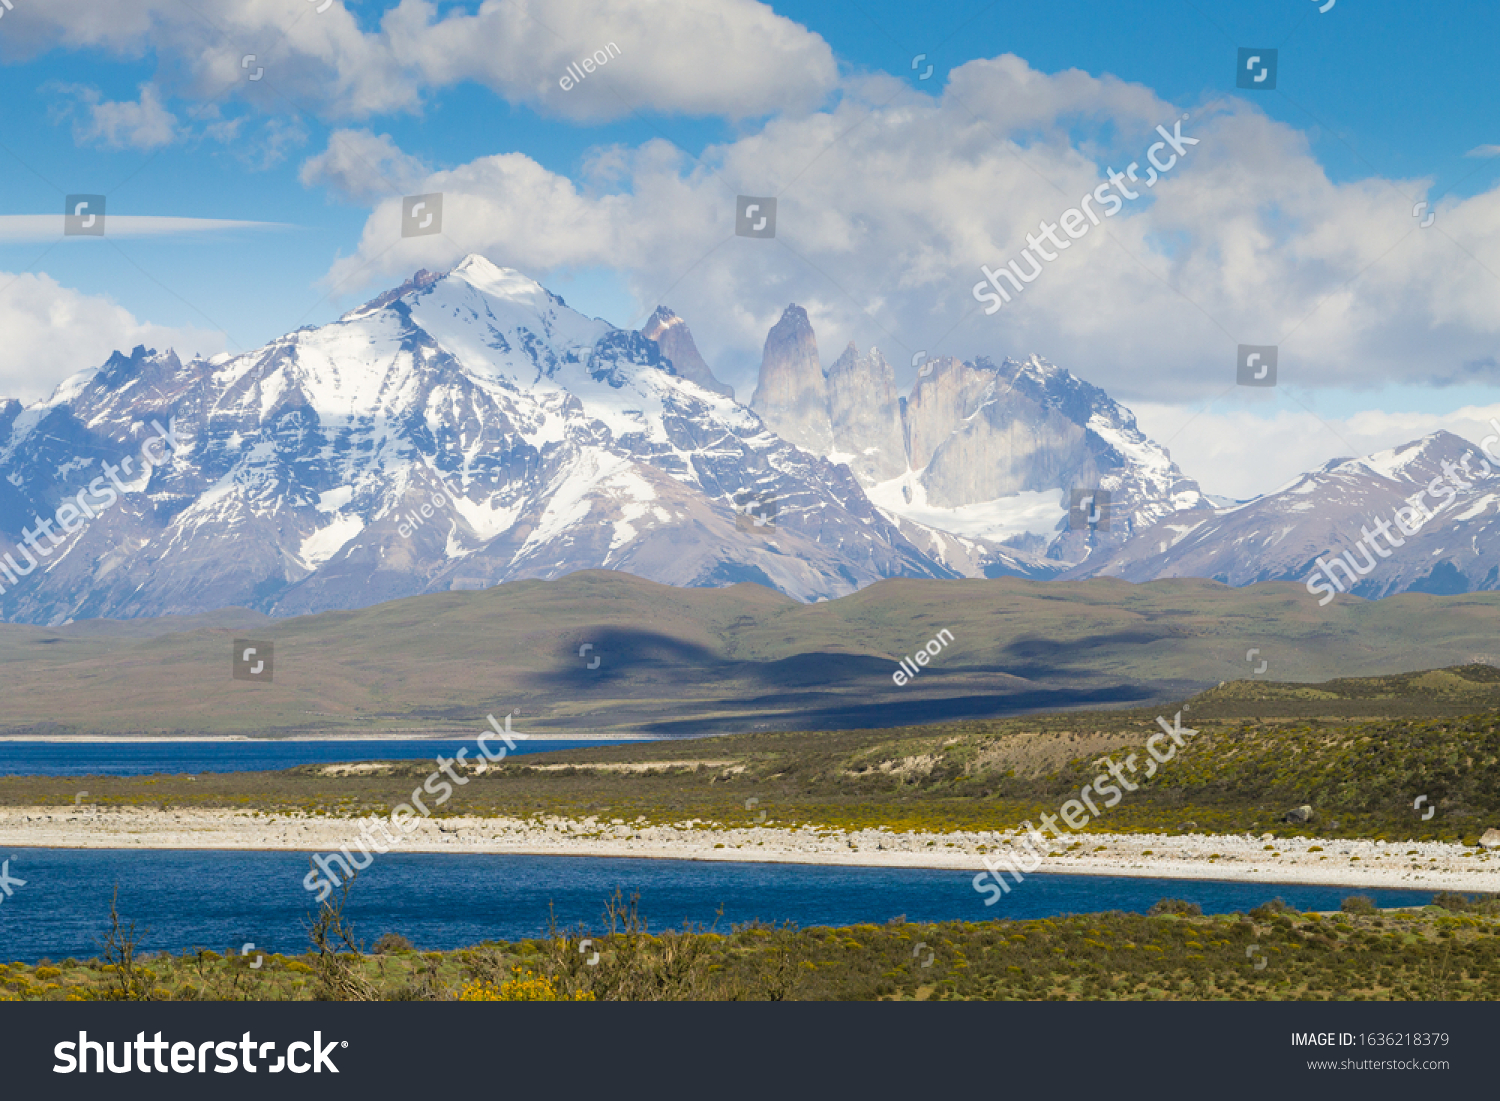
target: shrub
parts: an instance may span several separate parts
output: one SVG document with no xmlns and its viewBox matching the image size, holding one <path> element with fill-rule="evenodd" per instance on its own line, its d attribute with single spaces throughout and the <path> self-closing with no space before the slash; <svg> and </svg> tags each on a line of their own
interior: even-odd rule
<svg viewBox="0 0 1500 1101">
<path fill-rule="evenodd" d="M 1379 909 L 1373 900 L 1366 896 L 1351 896 L 1342 901 L 1341 910 L 1346 913 L 1361 915 L 1372 915 L 1378 913 Z"/>
<path fill-rule="evenodd" d="M 1431 904 L 1452 912 L 1470 912 L 1488 915 L 1493 915 L 1500 911 L 1500 900 L 1491 895 L 1481 895 L 1467 896 L 1461 893 L 1444 891 L 1435 894 Z"/>
<path fill-rule="evenodd" d="M 1278 897 L 1271 900 L 1249 911 L 1249 916 L 1257 920 L 1267 920 L 1290 909 L 1288 905 Z"/>
<path fill-rule="evenodd" d="M 591 991 L 579 990 L 569 997 L 559 993 L 550 979 L 544 975 L 539 976 L 516 965 L 513 969 L 513 978 L 497 985 L 484 980 L 472 981 L 462 988 L 458 1001 L 592 1001 L 595 997 Z"/>
<path fill-rule="evenodd" d="M 1170 914 L 1185 916 L 1202 916 L 1201 905 L 1180 899 L 1167 898 L 1159 900 L 1149 909 L 1148 916 L 1157 916 Z"/>
<path fill-rule="evenodd" d="M 373 953 L 385 955 L 414 951 L 414 947 L 409 940 L 399 933 L 387 932 L 378 938 L 375 942 L 372 949 Z"/>
</svg>

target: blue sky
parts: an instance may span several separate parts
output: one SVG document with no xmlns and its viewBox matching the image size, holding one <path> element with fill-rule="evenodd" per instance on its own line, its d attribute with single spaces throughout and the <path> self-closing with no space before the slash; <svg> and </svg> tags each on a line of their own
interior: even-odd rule
<svg viewBox="0 0 1500 1101">
<path fill-rule="evenodd" d="M 0 364 L 0 393 L 34 399 L 99 353 L 76 328 L 199 351 L 248 350 L 300 325 L 325 323 L 421 266 L 446 266 L 468 249 L 528 272 L 582 311 L 636 325 L 666 287 L 717 371 L 748 397 L 765 330 L 789 300 L 809 306 L 828 363 L 846 340 L 878 344 L 900 369 L 918 348 L 968 356 L 1042 353 L 1125 400 L 1210 490 L 1244 493 L 1332 456 L 1397 443 L 1438 427 L 1468 433 L 1493 400 L 1500 315 L 1500 156 L 1500 120 L 1488 93 L 1500 6 L 1473 1 L 1432 8 L 1384 0 L 1190 0 L 915 5 L 879 1 L 703 4 L 665 3 L 654 27 L 625 2 L 343 3 L 321 13 L 305 0 L 129 0 L 21 0 L 0 19 L 0 86 L 9 108 L 0 142 L 0 314 L 24 329 Z M 1204 139 L 1161 189 L 1115 223 L 1118 248 L 1066 256 L 996 318 L 963 317 L 977 266 L 1018 256 L 1027 228 L 1058 217 L 1076 194 L 1143 153 L 1154 126 L 1184 112 Z M 257 227 L 66 239 L 23 232 L 14 215 L 59 215 L 66 193 L 106 193 L 109 216 L 239 220 Z M 404 188 L 469 195 L 440 248 L 381 238 Z M 1219 385 L 1235 345 L 1284 337 L 1283 387 L 1252 395 Z M 371 195 L 368 161 L 315 177 L 307 169 L 341 132 L 385 143 L 403 167 Z M 736 193 L 783 193 L 779 247 L 722 238 Z M 1278 49 L 1277 89 L 1245 92 L 1233 86 L 1238 46 Z M 562 62 L 618 39 L 623 53 L 572 93 L 555 89 Z M 1295 445 L 1250 477 L 1256 425 Z M 1415 235 L 1408 206 L 1424 198 L 1438 209 L 1436 225 Z M 465 40 L 495 33 L 493 70 L 483 48 L 462 57 Z M 444 38 L 443 25 L 466 14 L 491 20 Z"/>
</svg>

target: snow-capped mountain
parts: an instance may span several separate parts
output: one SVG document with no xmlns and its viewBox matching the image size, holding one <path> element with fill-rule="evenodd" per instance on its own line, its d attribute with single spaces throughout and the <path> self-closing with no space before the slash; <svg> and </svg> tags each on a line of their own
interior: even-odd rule
<svg viewBox="0 0 1500 1101">
<path fill-rule="evenodd" d="M 1341 590 L 1372 599 L 1403 591 L 1455 593 L 1500 588 L 1500 472 L 1473 444 L 1442 430 L 1399 447 L 1357 459 L 1336 459 L 1263 497 L 1227 508 L 1208 507 L 1172 515 L 1114 551 L 1107 559 L 1087 562 L 1065 577 L 1110 576 L 1138 582 L 1169 577 L 1206 577 L 1237 587 L 1265 580 L 1287 580 L 1316 586 L 1309 590 L 1323 602 Z"/>
<path fill-rule="evenodd" d="M 14 576 L 0 575 L 0 611 L 6 620 L 57 623 L 73 618 L 185 614 L 236 604 L 279 615 L 362 606 L 402 596 L 604 567 L 682 586 L 757 581 L 805 600 L 841 595 L 885 576 L 953 576 L 873 507 L 846 468 L 800 450 L 775 435 L 747 408 L 677 370 L 653 339 L 584 316 L 522 274 L 472 255 L 445 276 L 424 272 L 329 325 L 300 330 L 251 352 L 183 362 L 173 353 L 138 349 L 69 379 L 47 400 L 29 408 L 0 406 L 0 558 Z M 154 467 L 138 465 L 106 506 L 100 497 L 102 462 L 118 464 L 159 429 L 168 429 L 174 447 Z M 72 504 L 79 492 L 97 515 L 79 525 Z"/>
<path fill-rule="evenodd" d="M 898 397 L 893 368 L 876 348 L 863 355 L 852 343 L 825 372 L 819 364 L 816 338 L 804 310 L 791 304 L 767 339 L 753 406 L 774 430 L 799 446 L 849 466 L 877 506 L 894 517 L 933 555 L 967 576 L 1003 573 L 1048 576 L 1101 555 L 1174 513 L 1207 504 L 1197 485 L 1177 468 L 1166 451 L 1139 431 L 1133 415 L 1098 389 L 1038 357 L 995 364 L 982 357 L 969 362 L 946 356 L 924 362 L 909 397 Z M 1094 523 L 1069 521 L 1075 497 L 1107 502 Z"/>
<path fill-rule="evenodd" d="M 681 587 L 755 581 L 806 601 L 839 596 L 884 577 L 1212 577 L 1236 586 L 1273 578 L 1305 581 L 1320 559 L 1351 552 L 1349 571 L 1327 565 L 1331 577 L 1359 595 L 1500 588 L 1500 542 L 1493 538 L 1500 477 L 1469 444 L 1445 432 L 1363 460 L 1338 460 L 1255 502 L 1209 500 L 1105 393 L 1044 360 L 929 360 L 904 398 L 883 355 L 851 346 L 824 372 L 806 313 L 791 306 L 770 334 L 752 410 L 711 374 L 682 319 L 663 307 L 640 333 L 583 316 L 526 276 L 472 255 L 447 274 L 422 273 L 326 326 L 304 328 L 249 353 L 190 360 L 140 347 L 71 378 L 34 406 L 0 400 L 0 618 L 25 622 L 193 614 L 234 605 L 279 615 L 364 606 L 399 597 L 607 567 Z M 1416 497 L 1427 501 L 1432 517 L 1359 559 L 1363 525 L 1394 517 Z"/>
</svg>

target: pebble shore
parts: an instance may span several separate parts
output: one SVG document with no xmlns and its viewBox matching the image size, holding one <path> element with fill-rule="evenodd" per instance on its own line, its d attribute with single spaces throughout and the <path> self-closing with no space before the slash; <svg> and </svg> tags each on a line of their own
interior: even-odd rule
<svg viewBox="0 0 1500 1101">
<path fill-rule="evenodd" d="M 985 856 L 1009 845 L 1012 832 L 897 833 L 883 828 L 854 831 L 780 826 L 772 819 L 754 827 L 721 829 L 694 820 L 655 826 L 618 819 L 540 817 L 528 819 L 461 817 L 420 820 L 392 851 L 782 862 L 851 866 L 936 868 L 983 872 Z M 1058 842 L 1036 871 L 1051 873 L 1492 892 L 1500 892 L 1500 853 L 1449 843 L 1293 838 L 1278 839 L 1271 835 L 1129 834 L 1088 833 Z M 99 808 L 0 808 L 0 847 L 237 850 L 330 852 L 354 845 L 362 827 L 355 819 L 270 815 L 228 810 Z"/>
</svg>

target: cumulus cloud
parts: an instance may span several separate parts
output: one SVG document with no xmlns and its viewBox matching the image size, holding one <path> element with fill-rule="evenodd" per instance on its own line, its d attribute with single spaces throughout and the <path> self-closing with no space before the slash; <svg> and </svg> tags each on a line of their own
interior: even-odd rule
<svg viewBox="0 0 1500 1101">
<path fill-rule="evenodd" d="M 339 196 L 353 202 L 364 202 L 394 194 L 408 193 L 432 170 L 418 159 L 402 152 L 388 134 L 377 135 L 366 129 L 345 129 L 333 132 L 325 150 L 302 165 L 299 177 L 304 186 L 325 186 Z"/>
<path fill-rule="evenodd" d="M 662 302 L 686 318 L 714 368 L 737 385 L 751 385 L 765 333 L 789 301 L 808 309 L 827 362 L 851 339 L 906 364 L 913 353 L 1002 356 L 1041 353 L 1127 401 L 1192 402 L 1233 387 L 1236 344 L 1278 344 L 1282 382 L 1308 387 L 1361 387 L 1384 381 L 1500 381 L 1494 362 L 1500 317 L 1500 191 L 1436 203 L 1434 224 L 1423 228 L 1411 211 L 1429 181 L 1372 178 L 1337 184 L 1327 178 L 1301 133 L 1236 97 L 1183 109 L 1139 85 L 1073 71 L 1045 75 L 1010 55 L 968 63 L 934 96 L 885 76 L 850 81 L 835 107 L 779 119 L 693 160 L 661 140 L 603 151 L 590 165 L 603 179 L 570 180 L 515 152 L 430 174 L 415 189 L 445 193 L 444 235 L 401 240 L 399 198 L 375 206 L 355 253 L 332 266 L 330 284 L 446 266 L 471 250 L 540 278 L 563 269 L 608 267 L 624 274 L 643 314 Z M 1199 139 L 1164 178 L 1051 261 L 1024 291 L 990 317 L 971 294 L 981 268 L 1019 258 L 1031 235 L 1134 162 L 1144 178 L 1149 147 L 1180 122 L 1183 135 Z M 774 241 L 734 235 L 736 194 L 778 197 L 778 224 Z"/>
<path fill-rule="evenodd" d="M 755 0 L 657 0 L 646 6 L 634 0 L 485 0 L 472 12 L 451 4 L 442 13 L 431 0 L 400 0 L 367 32 L 341 2 L 325 9 L 302 0 L 205 0 L 188 6 L 177 0 L 132 0 L 101 7 L 99 0 L 45 0 L 8 11 L 0 59 L 25 59 L 53 48 L 94 49 L 133 59 L 153 54 L 188 77 L 186 92 L 208 100 L 229 93 L 261 96 L 263 105 L 273 110 L 268 85 L 337 119 L 420 109 L 425 94 L 442 87 L 473 81 L 549 114 L 580 120 L 618 119 L 638 110 L 745 118 L 813 108 L 836 86 L 838 74 L 832 51 L 820 37 Z M 608 65 L 569 90 L 561 86 L 566 66 L 613 44 Z M 262 82 L 248 82 L 241 62 L 248 52 L 265 71 Z"/>
<path fill-rule="evenodd" d="M 0 345 L 0 396 L 30 402 L 47 396 L 59 382 L 77 372 L 81 365 L 100 365 L 116 350 L 128 350 L 139 344 L 160 348 L 175 347 L 185 358 L 195 351 L 207 356 L 224 350 L 225 338 L 222 333 L 191 328 L 174 328 L 142 322 L 107 297 L 90 295 L 62 286 L 46 275 L 0 273 L 0 330 L 6 334 Z"/>
<path fill-rule="evenodd" d="M 74 139 L 81 145 L 100 145 L 112 148 L 154 149 L 172 143 L 176 135 L 178 119 L 162 105 L 159 91 L 151 84 L 143 84 L 137 101 L 107 101 L 97 88 L 85 85 L 54 83 L 47 87 L 64 98 L 57 111 L 57 115 L 72 117 Z"/>
<path fill-rule="evenodd" d="M 470 80 L 487 85 L 514 101 L 531 103 L 544 110 L 581 121 L 617 118 L 641 108 L 688 114 L 740 118 L 813 108 L 835 86 L 838 70 L 831 50 L 820 37 L 754 0 L 718 0 L 712 5 L 685 0 L 663 0 L 647 5 L 628 0 L 486 0 L 473 15 L 451 11 L 439 19 L 435 5 L 424 0 L 405 0 L 383 21 L 383 32 L 405 71 L 420 73 L 426 85 L 443 86 Z M 592 74 L 583 68 L 584 58 L 605 59 Z M 582 76 L 565 80 L 570 62 Z"/>
</svg>

